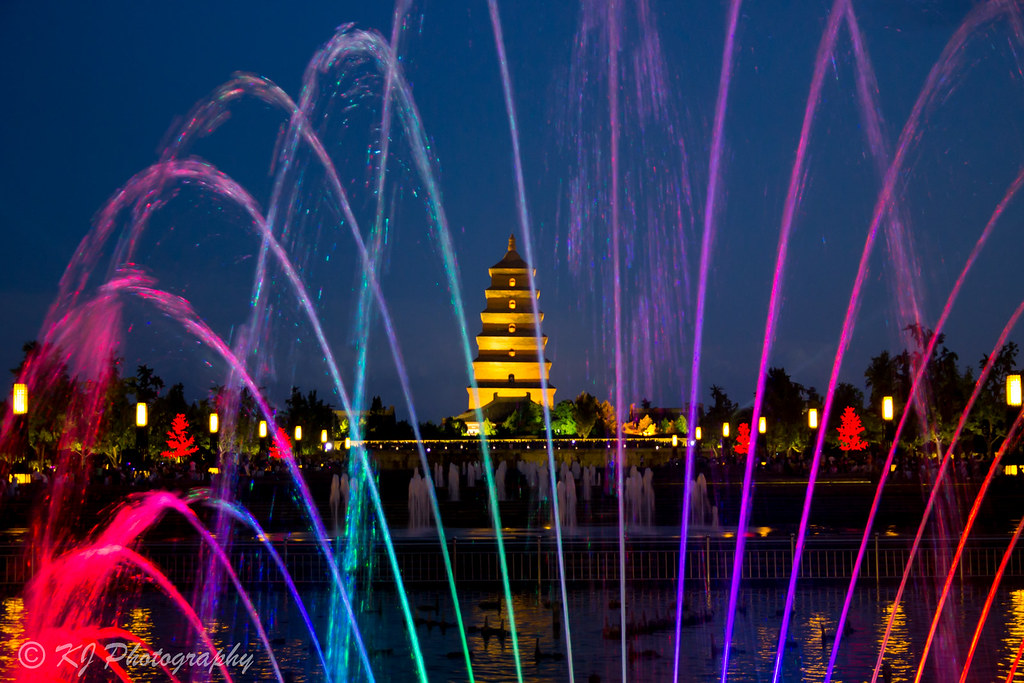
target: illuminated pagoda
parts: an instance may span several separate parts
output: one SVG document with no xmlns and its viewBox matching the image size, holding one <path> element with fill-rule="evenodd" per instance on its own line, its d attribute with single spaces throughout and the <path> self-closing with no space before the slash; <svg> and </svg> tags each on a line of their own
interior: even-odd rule
<svg viewBox="0 0 1024 683">
<path fill-rule="evenodd" d="M 546 381 L 549 376 L 551 361 L 544 358 L 542 367 L 535 340 L 534 303 L 530 296 L 528 265 L 516 250 L 515 237 L 510 235 L 507 252 L 501 260 L 489 269 L 490 285 L 485 291 L 487 306 L 481 314 L 482 330 L 477 337 L 478 354 L 473 363 L 474 375 L 479 391 L 479 397 L 485 417 L 495 420 L 490 412 L 503 412 L 526 399 L 539 404 L 545 402 L 551 408 L 556 387 L 549 384 L 542 388 L 541 371 Z M 478 431 L 474 410 L 477 406 L 472 385 L 468 390 L 468 411 L 459 417 L 465 420 L 471 432 Z M 547 336 L 541 336 L 542 346 L 546 346 Z M 538 321 L 543 319 L 543 312 L 537 312 Z"/>
</svg>

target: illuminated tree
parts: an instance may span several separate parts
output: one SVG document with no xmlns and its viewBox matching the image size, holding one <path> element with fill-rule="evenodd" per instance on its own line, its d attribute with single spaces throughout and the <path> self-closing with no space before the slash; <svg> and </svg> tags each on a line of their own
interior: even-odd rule
<svg viewBox="0 0 1024 683">
<path fill-rule="evenodd" d="M 274 458 L 283 458 L 284 456 L 283 452 L 278 448 L 276 440 L 271 440 L 269 451 L 269 455 Z M 291 441 L 287 431 L 284 427 L 278 427 L 278 434 L 280 441 L 286 444 L 290 447 Z"/>
<path fill-rule="evenodd" d="M 746 456 L 749 449 L 750 433 L 750 428 L 748 423 L 744 422 L 738 425 L 737 430 L 737 435 L 734 454 Z"/>
<path fill-rule="evenodd" d="M 645 415 L 639 422 L 636 429 L 637 433 L 644 436 L 652 436 L 657 432 L 657 427 L 649 415 Z"/>
<path fill-rule="evenodd" d="M 857 451 L 864 450 L 868 445 L 861 435 L 865 429 L 859 417 L 852 406 L 847 406 L 844 411 L 841 417 L 841 424 L 837 428 L 840 448 L 844 451 Z"/>
<path fill-rule="evenodd" d="M 551 412 L 551 426 L 555 435 L 560 436 L 572 436 L 577 434 L 578 429 L 576 417 L 576 406 L 571 400 L 565 400 L 558 403 Z"/>
<path fill-rule="evenodd" d="M 194 445 L 194 438 L 188 434 L 188 428 L 189 424 L 184 414 L 178 413 L 172 421 L 171 428 L 167 433 L 167 442 L 168 450 L 160 452 L 162 456 L 170 458 L 184 458 L 198 451 L 198 447 Z"/>
</svg>

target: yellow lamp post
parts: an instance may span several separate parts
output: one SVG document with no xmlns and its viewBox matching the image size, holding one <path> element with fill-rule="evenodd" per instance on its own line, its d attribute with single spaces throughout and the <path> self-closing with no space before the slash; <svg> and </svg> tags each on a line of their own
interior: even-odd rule
<svg viewBox="0 0 1024 683">
<path fill-rule="evenodd" d="M 148 424 L 148 405 L 141 401 L 136 404 L 135 418 L 136 432 L 136 449 L 140 454 L 144 456 L 148 455 L 148 447 L 147 432 L 146 428 Z"/>
<path fill-rule="evenodd" d="M 723 438 L 728 438 L 730 435 L 730 424 L 727 422 L 723 422 L 722 429 L 722 434 Z"/>
<path fill-rule="evenodd" d="M 671 443 L 673 448 L 677 448 L 678 446 L 678 435 L 674 434 L 672 436 Z"/>
<path fill-rule="evenodd" d="M 1011 407 L 1020 407 L 1022 403 L 1021 374 L 1009 374 L 1006 379 L 1006 404 Z M 1016 476 L 1020 470 L 1016 464 L 1006 464 L 1004 467 L 1004 475 Z"/>
<path fill-rule="evenodd" d="M 882 418 L 885 423 L 884 430 L 888 437 L 891 427 L 891 422 L 893 421 L 895 413 L 894 408 L 894 401 L 892 396 L 883 396 L 882 401 Z M 893 462 L 890 466 L 890 472 L 896 471 L 897 465 Z M 892 450 L 894 435 L 889 439 L 890 443 L 889 449 Z"/>
<path fill-rule="evenodd" d="M 808 408 L 808 424 L 809 428 L 813 430 L 818 428 L 819 425 L 818 420 L 818 410 L 815 408 Z"/>
<path fill-rule="evenodd" d="M 695 440 L 700 441 L 702 438 L 702 429 L 699 425 L 695 429 Z"/>
<path fill-rule="evenodd" d="M 268 425 L 266 420 L 260 420 L 258 427 L 258 444 L 259 454 L 262 455 L 267 452 Z"/>
<path fill-rule="evenodd" d="M 215 453 L 219 451 L 218 444 L 219 418 L 218 414 L 216 412 L 212 412 L 209 417 L 210 448 L 211 452 Z"/>
<path fill-rule="evenodd" d="M 765 416 L 760 416 L 758 423 L 758 432 L 761 434 L 765 434 L 767 425 Z"/>
<path fill-rule="evenodd" d="M 296 425 L 294 432 L 295 441 L 301 441 L 302 437 L 302 429 L 301 425 Z"/>
<path fill-rule="evenodd" d="M 23 447 L 27 449 L 29 445 L 28 426 L 28 420 L 27 416 L 28 406 L 28 392 L 27 385 L 23 383 L 15 383 L 12 395 L 12 412 L 16 417 L 15 422 L 15 426 L 19 435 L 19 439 Z"/>
</svg>

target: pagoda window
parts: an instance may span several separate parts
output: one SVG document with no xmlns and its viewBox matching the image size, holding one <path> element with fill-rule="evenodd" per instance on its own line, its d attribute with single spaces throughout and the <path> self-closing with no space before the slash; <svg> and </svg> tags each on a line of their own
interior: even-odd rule
<svg viewBox="0 0 1024 683">
<path fill-rule="evenodd" d="M 515 378 L 514 374 L 509 374 L 508 377 L 508 382 L 511 384 L 515 382 Z"/>
<path fill-rule="evenodd" d="M 516 286 L 516 280 L 514 277 L 510 277 L 508 283 L 508 287 L 512 288 Z"/>
<path fill-rule="evenodd" d="M 516 353 L 515 349 L 509 349 L 508 354 L 508 355 L 510 358 L 514 358 L 516 354 Z"/>
<path fill-rule="evenodd" d="M 514 299 L 510 299 L 508 303 L 509 309 L 513 311 L 516 307 L 516 303 Z"/>
<path fill-rule="evenodd" d="M 513 335 L 516 331 L 516 326 L 513 322 L 508 325 L 508 332 Z"/>
</svg>

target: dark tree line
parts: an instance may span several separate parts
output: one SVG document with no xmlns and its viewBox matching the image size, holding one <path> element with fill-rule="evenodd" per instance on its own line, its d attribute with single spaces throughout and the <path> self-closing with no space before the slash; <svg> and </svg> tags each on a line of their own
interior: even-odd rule
<svg viewBox="0 0 1024 683">
<path fill-rule="evenodd" d="M 876 453 L 886 441 L 886 426 L 881 417 L 882 397 L 892 395 L 898 412 L 912 412 L 899 442 L 908 453 L 933 456 L 948 445 L 988 357 L 983 355 L 975 364 L 961 365 L 958 355 L 946 346 L 944 336 L 914 326 L 907 328 L 908 347 L 896 355 L 886 350 L 873 357 L 863 374 L 867 393 L 849 383 L 839 383 L 826 429 L 827 448 L 838 449 L 838 428 L 844 408 L 851 406 L 865 425 L 864 437 Z M 184 414 L 198 446 L 256 454 L 262 446 L 256 431 L 261 416 L 254 398 L 247 390 L 229 392 L 223 387 L 212 387 L 204 399 L 188 402 L 182 383 L 167 386 L 151 367 L 142 364 L 125 377 L 123 360 L 112 356 L 107 369 L 103 407 L 91 449 L 118 464 L 136 448 L 134 403 L 144 402 L 149 406 L 148 453 L 158 452 L 176 414 Z M 43 374 L 51 379 L 30 398 L 32 407 L 21 431 L 7 446 L 12 453 L 28 453 L 33 460 L 52 461 L 63 437 L 79 418 L 74 408 L 93 387 L 83 385 L 61 363 L 59 354 L 47 353 L 35 342 L 24 345 L 25 360 L 11 372 L 18 376 L 27 362 L 48 363 Z M 319 451 L 322 429 L 332 441 L 357 433 L 366 440 L 415 438 L 410 423 L 396 420 L 393 407 L 385 407 L 380 396 L 374 396 L 368 410 L 357 413 L 358 431 L 351 428 L 349 416 L 322 400 L 314 389 L 305 393 L 295 386 L 272 425 L 283 427 L 290 436 L 301 424 L 304 438 L 292 443 L 298 455 Z M 815 388 L 795 381 L 783 367 L 773 367 L 767 372 L 763 410 L 769 428 L 758 440 L 768 458 L 791 459 L 809 451 L 816 435 L 808 426 L 807 410 L 824 408 L 824 398 Z M 1017 368 L 1018 346 L 1011 341 L 1001 348 L 962 431 L 958 451 L 966 455 L 992 457 L 1003 441 L 1017 413 L 1005 404 L 1005 378 Z M 554 437 L 611 438 L 618 432 L 614 406 L 584 391 L 573 400 L 562 400 L 551 409 L 551 426 Z M 720 445 L 729 449 L 736 432 L 728 439 L 721 438 L 722 423 L 729 422 L 734 430 L 743 422 L 751 423 L 753 391 L 745 408 L 731 399 L 719 385 L 710 386 L 710 401 L 698 407 L 697 422 L 703 429 L 704 446 L 718 453 Z M 659 409 L 644 399 L 621 417 L 626 435 L 690 435 L 684 409 Z M 525 400 L 497 423 L 484 422 L 483 431 L 493 438 L 545 434 L 542 406 Z M 448 417 L 439 424 L 420 422 L 419 432 L 424 439 L 448 439 L 466 436 L 466 424 Z M 216 411 L 227 420 L 215 445 L 208 432 L 209 413 Z M 909 399 L 915 370 L 923 367 L 923 381 L 915 399 Z"/>
</svg>

